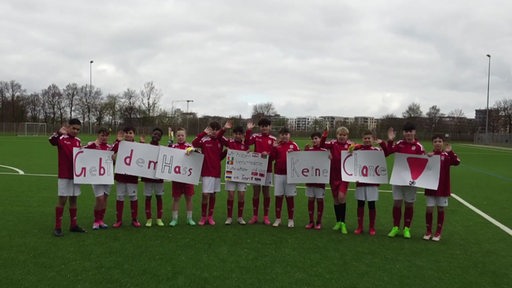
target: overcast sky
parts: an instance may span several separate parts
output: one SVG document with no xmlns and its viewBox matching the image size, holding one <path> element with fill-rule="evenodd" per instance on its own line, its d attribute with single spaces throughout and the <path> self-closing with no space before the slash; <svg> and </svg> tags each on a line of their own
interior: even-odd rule
<svg viewBox="0 0 512 288">
<path fill-rule="evenodd" d="M 17 80 L 29 92 L 37 92 L 53 83 L 62 88 L 68 83 L 89 84 L 90 60 L 92 60 L 92 84 L 107 93 L 121 93 L 129 88 L 139 91 L 145 82 L 153 81 L 163 94 L 160 106 L 170 109 L 173 101 L 192 99 L 190 110 L 201 115 L 250 116 L 254 104 L 272 102 L 280 114 L 288 117 L 303 116 L 381 116 L 392 113 L 401 116 L 411 102 L 419 103 L 424 113 L 435 104 L 446 114 L 460 108 L 468 118 L 473 118 L 475 109 L 486 108 L 488 61 L 486 54 L 491 54 L 490 106 L 499 100 L 512 98 L 512 1 L 436 1 L 405 1 L 397 0 L 375 1 L 265 1 L 213 1 L 115 1 L 1 0 L 0 5 L 0 54 L 1 60 L 0 81 Z M 176 108 L 186 109 L 186 102 L 174 102 Z"/>
</svg>

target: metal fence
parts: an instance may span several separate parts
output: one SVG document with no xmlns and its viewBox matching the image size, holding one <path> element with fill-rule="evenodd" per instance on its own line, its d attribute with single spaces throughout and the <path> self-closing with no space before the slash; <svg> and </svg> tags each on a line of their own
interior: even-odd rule
<svg viewBox="0 0 512 288">
<path fill-rule="evenodd" d="M 476 133 L 474 136 L 474 141 L 472 141 L 476 144 L 485 145 L 499 146 L 512 147 L 512 134 L 487 133 Z"/>
</svg>

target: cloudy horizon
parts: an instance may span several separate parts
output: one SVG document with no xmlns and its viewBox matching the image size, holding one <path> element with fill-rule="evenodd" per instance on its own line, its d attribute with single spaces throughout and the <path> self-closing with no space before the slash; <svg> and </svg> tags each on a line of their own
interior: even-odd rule
<svg viewBox="0 0 512 288">
<path fill-rule="evenodd" d="M 120 94 L 128 88 L 140 91 L 146 82 L 153 81 L 162 94 L 160 106 L 169 110 L 174 102 L 175 108 L 186 109 L 186 103 L 179 100 L 192 100 L 189 109 L 199 115 L 241 116 L 249 117 L 255 104 L 272 102 L 278 113 L 286 117 L 331 115 L 348 117 L 361 116 L 381 117 L 388 114 L 400 116 L 410 103 L 419 103 L 424 114 L 435 104 L 446 114 L 460 108 L 468 118 L 473 118 L 475 109 L 486 109 L 488 53 L 491 57 L 490 107 L 499 100 L 512 98 L 512 57 L 508 50 L 512 45 L 512 19 L 509 14 L 512 3 L 505 1 L 368 1 L 353 3 L 349 1 L 181 1 L 59 1 L 6 0 L 0 3 L 3 16 L 0 20 L 4 32 L 0 45 L 3 62 L 0 77 L 2 81 L 17 80 L 28 93 L 39 92 L 53 83 L 63 88 L 69 83 L 88 84 L 91 66 L 93 85 L 102 90 L 103 94 Z"/>
</svg>

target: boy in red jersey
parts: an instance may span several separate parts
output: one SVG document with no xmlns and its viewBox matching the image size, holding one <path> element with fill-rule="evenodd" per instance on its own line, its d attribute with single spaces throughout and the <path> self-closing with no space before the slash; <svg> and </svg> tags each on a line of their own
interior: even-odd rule
<svg viewBox="0 0 512 288">
<path fill-rule="evenodd" d="M 157 214 L 156 225 L 161 227 L 165 226 L 162 220 L 163 210 L 163 201 L 162 197 L 164 193 L 164 183 L 163 179 L 154 179 L 142 177 L 141 180 L 144 184 L 145 204 L 146 224 L 144 225 L 148 228 L 152 226 L 152 211 L 151 199 L 154 192 L 157 204 Z M 159 144 L 163 134 L 163 131 L 159 128 L 154 128 L 152 132 L 151 145 L 159 146 Z"/>
<path fill-rule="evenodd" d="M 245 201 L 244 200 L 247 183 L 235 182 L 227 180 L 225 184 L 226 190 L 228 191 L 227 206 L 227 218 L 225 222 L 226 226 L 232 224 L 233 207 L 234 205 L 235 191 L 239 192 L 238 193 L 238 218 L 237 220 L 239 224 L 243 225 L 247 224 L 246 223 L 243 218 L 243 213 Z M 249 151 L 249 146 L 244 143 L 244 130 L 242 126 L 238 126 L 233 129 L 233 138 L 228 139 L 224 137 L 221 138 L 224 144 L 228 149 L 242 151 Z"/>
<path fill-rule="evenodd" d="M 194 194 L 194 185 L 191 184 L 173 181 L 172 184 L 172 195 L 173 199 L 172 210 L 172 219 L 169 224 L 172 228 L 178 224 L 178 218 L 179 202 L 182 195 L 185 195 L 187 214 L 187 224 L 194 226 L 196 225 L 192 217 L 193 206 L 192 201 L 192 197 Z M 194 150 L 192 145 L 186 142 L 186 130 L 183 128 L 179 128 L 176 132 L 177 143 L 172 144 L 172 139 L 170 142 L 169 147 L 177 149 L 185 150 L 189 153 Z"/>
<path fill-rule="evenodd" d="M 437 190 L 425 189 L 426 202 L 427 206 L 426 213 L 426 232 L 422 239 L 429 240 L 430 238 L 434 241 L 440 241 L 445 215 L 444 208 L 448 206 L 448 199 L 451 195 L 450 186 L 450 166 L 458 166 L 461 161 L 452 149 L 451 145 L 447 143 L 445 144 L 445 138 L 441 135 L 435 135 L 432 137 L 433 145 L 433 152 L 428 153 L 429 156 L 436 155 L 440 155 L 441 164 L 440 171 L 439 184 Z M 433 210 L 435 206 L 437 206 L 437 228 L 433 238 L 432 235 Z"/>
<path fill-rule="evenodd" d="M 287 184 L 287 153 L 293 151 L 301 151 L 297 144 L 290 139 L 290 132 L 288 128 L 284 127 L 279 130 L 280 137 L 280 141 L 275 143 L 271 156 L 275 160 L 274 167 L 274 179 L 275 183 L 274 187 L 276 220 L 273 224 L 274 227 L 278 227 L 281 223 L 281 213 L 283 201 L 284 195 L 286 198 L 288 214 L 288 228 L 294 228 L 294 198 L 296 195 L 296 184 Z"/>
<path fill-rule="evenodd" d="M 223 135 L 226 129 L 231 128 L 231 121 L 226 122 L 223 130 L 217 121 L 213 121 L 192 141 L 192 145 L 196 148 L 201 148 L 204 158 L 201 174 L 202 178 L 202 216 L 198 224 L 203 226 L 206 222 L 211 225 L 215 225 L 215 222 L 213 218 L 215 203 L 215 193 L 220 192 L 221 162 L 221 155 L 223 150 L 223 146 L 220 139 Z"/>
<path fill-rule="evenodd" d="M 343 181 L 341 177 L 341 151 L 348 150 L 352 142 L 348 139 L 349 131 L 346 127 L 338 127 L 336 131 L 336 139 L 328 141 L 326 141 L 328 130 L 325 130 L 322 136 L 321 143 L 321 147 L 325 148 L 331 152 L 330 185 L 334 201 L 334 208 L 336 219 L 336 223 L 332 230 L 340 230 L 343 235 L 348 233 L 345 222 L 346 212 L 346 194 L 348 190 L 349 182 Z"/>
<path fill-rule="evenodd" d="M 69 120 L 68 125 L 60 128 L 59 130 L 51 135 L 49 139 L 50 144 L 58 147 L 58 201 L 55 210 L 56 215 L 54 231 L 54 235 L 58 237 L 63 236 L 62 229 L 62 220 L 65 204 L 69 198 L 70 229 L 70 232 L 87 232 L 77 224 L 77 197 L 81 194 L 80 185 L 73 183 L 73 148 L 75 147 L 80 148 L 81 144 L 80 140 L 77 136 L 81 127 L 81 122 L 77 119 L 74 118 Z"/>
<path fill-rule="evenodd" d="M 309 223 L 304 227 L 307 229 L 311 229 L 313 228 L 317 230 L 321 230 L 321 225 L 324 206 L 325 184 L 315 184 L 307 183 L 306 186 L 306 195 L 308 198 L 308 205 Z M 305 151 L 328 151 L 324 148 L 320 148 L 321 136 L 321 132 L 315 132 L 311 134 L 312 146 L 306 144 Z M 315 226 L 314 218 L 314 214 L 315 198 L 317 205 L 317 220 Z"/>
<path fill-rule="evenodd" d="M 403 237 L 407 239 L 411 239 L 410 226 L 412 222 L 414 203 L 416 199 L 416 194 L 417 188 L 413 186 L 408 186 L 392 185 L 392 189 L 394 202 L 393 207 L 393 227 L 388 234 L 389 237 L 395 237 L 400 231 L 399 226 L 400 226 L 402 210 L 402 204 L 404 204 L 404 222 Z M 425 154 L 423 146 L 415 139 L 416 131 L 415 124 L 408 122 L 403 125 L 403 134 L 404 138 L 395 143 L 393 142 L 396 134 L 392 127 L 388 131 L 388 140 L 387 147 L 389 154 L 396 153 L 412 154 L 421 155 Z"/>
<path fill-rule="evenodd" d="M 118 228 L 122 226 L 122 222 L 124 206 L 124 200 L 127 195 L 130 199 L 132 226 L 137 228 L 141 226 L 140 222 L 137 220 L 138 214 L 138 200 L 137 196 L 138 186 L 138 178 L 137 176 L 121 174 L 116 173 L 113 178 L 116 182 L 116 192 L 117 196 L 116 207 L 116 222 L 111 227 Z M 113 160 L 115 161 L 119 147 L 120 141 L 125 141 L 134 142 L 135 136 L 135 128 L 128 126 L 123 129 L 123 133 L 118 134 L 118 137 L 111 150 L 114 151 Z"/>
<path fill-rule="evenodd" d="M 104 184 L 94 184 L 92 186 L 95 196 L 96 201 L 94 209 L 94 217 L 93 230 L 104 229 L 108 228 L 108 225 L 104 223 L 104 216 L 106 211 L 107 199 L 109 195 L 112 185 Z M 108 142 L 110 132 L 105 128 L 100 128 L 98 131 L 98 135 L 96 140 L 88 143 L 85 147 L 87 149 L 91 149 L 102 150 L 106 151 L 112 149 Z"/>
<path fill-rule="evenodd" d="M 373 237 L 376 233 L 375 227 L 376 213 L 376 209 L 375 204 L 378 199 L 378 190 L 379 184 L 374 184 L 358 182 L 356 184 L 355 196 L 358 205 L 357 212 L 358 227 L 353 233 L 357 235 L 363 233 L 364 211 L 365 202 L 368 201 L 369 217 L 369 234 Z M 378 151 L 383 150 L 385 154 L 387 150 L 386 143 L 379 139 L 374 140 L 373 132 L 366 130 L 362 136 L 363 145 L 357 145 L 353 146 L 353 150 L 374 150 Z M 379 144 L 381 148 L 373 146 L 374 142 Z"/>
<path fill-rule="evenodd" d="M 276 141 L 276 138 L 270 134 L 271 128 L 271 122 L 268 118 L 263 118 L 258 121 L 260 132 L 253 134 L 252 131 L 254 125 L 252 121 L 248 121 L 245 139 L 245 144 L 250 145 L 254 145 L 254 152 L 265 154 L 270 154 Z M 270 187 L 272 184 L 272 159 L 269 159 L 265 181 L 265 185 L 253 185 L 253 216 L 248 223 L 253 224 L 258 222 L 259 202 L 260 192 L 262 193 L 264 198 L 263 202 L 264 214 L 263 222 L 266 226 L 271 224 L 268 216 L 270 204 Z"/>
</svg>

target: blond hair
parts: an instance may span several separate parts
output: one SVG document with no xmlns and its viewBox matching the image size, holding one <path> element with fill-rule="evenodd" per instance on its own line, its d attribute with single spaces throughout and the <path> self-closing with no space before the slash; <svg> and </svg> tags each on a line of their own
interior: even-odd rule
<svg viewBox="0 0 512 288">
<path fill-rule="evenodd" d="M 338 134 L 343 133 L 348 135 L 349 133 L 349 132 L 348 128 L 347 128 L 343 126 L 339 127 L 336 130 L 336 134 Z"/>
</svg>

